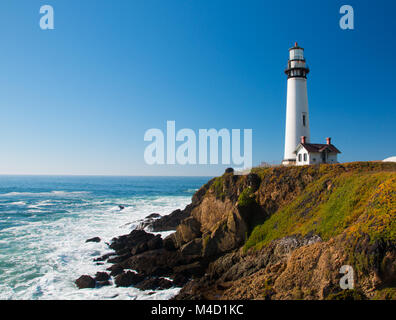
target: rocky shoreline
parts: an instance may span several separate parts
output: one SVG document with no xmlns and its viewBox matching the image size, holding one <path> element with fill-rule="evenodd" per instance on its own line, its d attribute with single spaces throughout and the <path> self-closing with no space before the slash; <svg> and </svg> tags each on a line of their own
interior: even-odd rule
<svg viewBox="0 0 396 320">
<path fill-rule="evenodd" d="M 108 246 L 113 251 L 96 258 L 93 261 L 100 265 L 106 262 L 112 264 L 107 270 L 107 272 L 97 272 L 95 276 L 83 275 L 74 282 L 79 289 L 100 287 L 110 285 L 111 279 L 117 287 L 128 287 L 132 286 L 141 290 L 159 290 L 168 289 L 172 287 L 183 287 L 192 277 L 201 276 L 204 271 L 204 265 L 199 260 L 199 254 L 187 254 L 176 249 L 173 234 L 163 239 L 160 234 L 155 235 L 144 230 L 148 229 L 153 232 L 176 231 L 176 227 L 188 216 L 189 206 L 183 210 L 178 209 L 166 216 L 162 216 L 156 213 L 151 214 L 144 219 L 131 233 L 114 238 Z M 98 237 L 93 237 L 85 242 L 98 242 L 102 240 Z"/>
<path fill-rule="evenodd" d="M 258 169 L 246 176 L 239 176 L 228 170 L 220 177 L 212 179 L 195 193 L 190 204 L 183 210 L 176 210 L 167 216 L 149 215 L 132 233 L 112 239 L 109 247 L 112 251 L 94 260 L 98 265 L 106 261 L 112 264 L 105 272 L 99 272 L 94 276 L 84 275 L 75 281 L 78 288 L 92 288 L 107 285 L 112 281 L 119 287 L 134 287 L 143 290 L 158 290 L 176 287 L 182 288 L 174 299 L 396 299 L 396 276 L 395 207 L 396 165 L 387 163 L 352 163 L 347 164 L 295 167 L 285 167 Z M 344 265 L 353 265 L 356 279 L 354 290 L 340 290 L 340 268 Z M 336 204 L 346 201 L 348 206 L 340 211 L 324 210 L 334 197 Z M 176 231 L 165 238 L 149 232 L 172 231 Z M 347 190 L 344 186 L 353 183 L 355 189 Z M 335 214 L 340 221 L 334 219 Z M 94 238 L 88 241 L 98 241 Z"/>
</svg>

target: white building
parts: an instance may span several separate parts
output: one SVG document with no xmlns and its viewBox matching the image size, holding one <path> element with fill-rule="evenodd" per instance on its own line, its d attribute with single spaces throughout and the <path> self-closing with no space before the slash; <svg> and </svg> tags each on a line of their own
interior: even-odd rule
<svg viewBox="0 0 396 320">
<path fill-rule="evenodd" d="M 287 84 L 287 97 L 286 120 L 284 157 L 282 163 L 284 165 L 304 165 L 324 163 L 337 163 L 337 154 L 341 152 L 335 146 L 331 144 L 331 139 L 327 138 L 327 144 L 310 144 L 310 134 L 308 104 L 307 87 L 307 75 L 310 71 L 306 63 L 304 56 L 304 49 L 298 46 L 297 41 L 294 47 L 289 49 L 289 58 L 287 67 L 285 72 L 288 77 Z"/>
<path fill-rule="evenodd" d="M 331 138 L 326 138 L 326 144 L 315 144 L 307 143 L 305 137 L 303 136 L 300 142 L 295 151 L 296 159 L 296 166 L 316 164 L 327 163 L 331 164 L 338 163 L 337 157 L 338 153 L 342 153 L 331 143 Z"/>
<path fill-rule="evenodd" d="M 288 77 L 287 86 L 287 103 L 286 118 L 285 141 L 284 158 L 282 164 L 288 165 L 296 163 L 296 156 L 295 151 L 301 136 L 305 136 L 308 143 L 310 140 L 309 117 L 308 108 L 307 85 L 307 75 L 309 72 L 304 56 L 304 49 L 298 46 L 297 41 L 294 46 L 289 51 L 289 56 L 288 65 L 285 71 Z"/>
</svg>

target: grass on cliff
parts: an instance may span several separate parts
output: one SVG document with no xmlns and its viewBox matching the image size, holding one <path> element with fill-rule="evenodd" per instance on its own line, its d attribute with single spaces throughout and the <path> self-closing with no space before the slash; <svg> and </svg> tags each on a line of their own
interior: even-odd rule
<svg viewBox="0 0 396 320">
<path fill-rule="evenodd" d="M 267 220 L 262 224 L 255 227 L 245 244 L 245 250 L 254 247 L 259 250 L 273 240 L 290 235 L 298 234 L 305 235 L 309 233 L 314 233 L 320 235 L 324 241 L 343 232 L 352 234 L 361 233 L 367 233 L 373 241 L 380 237 L 384 239 L 395 240 L 396 236 L 396 172 L 385 170 L 371 170 L 370 166 L 376 166 L 370 162 L 360 164 L 351 164 L 353 169 L 333 172 L 331 166 L 324 166 L 320 175 L 306 187 L 303 193 L 298 196 L 290 203 L 280 208 Z"/>
<path fill-rule="evenodd" d="M 238 205 L 241 207 L 248 207 L 255 203 L 254 195 L 251 187 L 247 187 L 247 188 L 243 190 L 240 194 L 238 198 Z"/>
</svg>

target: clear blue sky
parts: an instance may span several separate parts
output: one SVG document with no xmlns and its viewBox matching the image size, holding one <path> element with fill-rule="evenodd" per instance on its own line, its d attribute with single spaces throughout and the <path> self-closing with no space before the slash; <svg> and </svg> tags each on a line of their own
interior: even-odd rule
<svg viewBox="0 0 396 320">
<path fill-rule="evenodd" d="M 395 104 L 396 2 L 380 0 L 311 1 L 155 0 L 126 1 L 118 0 L 1 0 L 0 5 L 0 174 L 99 174 L 130 175 L 214 175 L 222 173 L 224 167 L 192 166 L 147 166 L 142 155 L 148 143 L 143 141 L 144 132 L 152 127 L 165 130 L 166 120 L 176 120 L 176 129 L 190 128 L 196 131 L 201 128 L 253 128 L 253 163 L 280 161 L 283 155 L 286 94 L 286 77 L 283 72 L 287 61 L 288 49 L 296 41 L 305 48 L 307 61 L 311 69 L 308 81 L 311 133 L 311 141 L 321 142 L 329 135 L 341 152 L 340 161 L 377 160 L 396 155 L 395 128 Z M 39 27 L 39 7 L 45 4 L 53 5 L 55 12 L 55 31 L 42 31 Z M 339 8 L 344 4 L 353 5 L 355 12 L 355 31 L 344 31 L 339 28 Z"/>
</svg>

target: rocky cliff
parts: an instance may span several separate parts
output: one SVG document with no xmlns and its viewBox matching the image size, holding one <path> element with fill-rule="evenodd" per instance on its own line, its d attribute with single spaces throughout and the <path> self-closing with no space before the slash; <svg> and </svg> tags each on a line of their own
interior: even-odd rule
<svg viewBox="0 0 396 320">
<path fill-rule="evenodd" d="M 255 170 L 249 176 L 235 176 L 230 173 L 213 180 L 204 188 L 202 200 L 191 212 L 191 218 L 196 220 L 202 235 L 195 234 L 202 242 L 202 256 L 219 256 L 209 264 L 204 277 L 190 282 L 176 298 L 258 299 L 291 299 L 396 298 L 396 165 L 391 163 L 352 163 L 347 164 L 295 167 L 281 167 Z M 341 277 L 340 268 L 344 265 L 351 265 L 354 271 L 354 290 L 346 291 L 341 290 L 339 283 Z M 184 220 L 174 238 L 184 240 L 187 244 L 179 240 L 181 246 L 187 246 L 190 239 L 183 239 L 182 234 L 193 234 L 182 227 Z"/>
<path fill-rule="evenodd" d="M 236 176 L 229 170 L 222 176 L 211 180 L 194 195 L 190 205 L 150 224 L 153 230 L 168 230 L 177 225 L 176 232 L 163 240 L 137 229 L 130 234 L 113 240 L 111 247 L 116 251 L 113 266 L 110 270 L 120 285 L 128 272 L 131 279 L 127 284 L 155 281 L 159 287 L 175 285 L 184 286 L 176 299 L 396 299 L 396 163 L 364 162 L 346 164 L 294 167 L 256 168 L 248 176 Z M 345 291 L 340 288 L 340 267 L 348 264 L 354 269 L 354 289 Z M 135 270 L 140 277 L 134 280 L 128 268 Z M 174 283 L 165 283 L 164 275 L 172 278 Z"/>
</svg>

